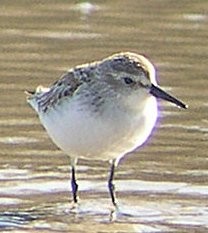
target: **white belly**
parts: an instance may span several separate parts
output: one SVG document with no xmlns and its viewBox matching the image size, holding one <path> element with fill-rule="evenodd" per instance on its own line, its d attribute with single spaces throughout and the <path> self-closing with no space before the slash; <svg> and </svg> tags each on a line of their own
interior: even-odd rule
<svg viewBox="0 0 208 233">
<path fill-rule="evenodd" d="M 145 107 L 141 111 L 136 114 L 121 108 L 117 109 L 118 108 L 113 109 L 113 107 L 101 114 L 97 112 L 93 112 L 86 108 L 78 110 L 76 102 L 65 102 L 60 105 L 56 106 L 56 109 L 50 111 L 44 115 L 40 115 L 40 119 L 47 131 L 49 135 L 56 145 L 72 158 L 79 158 L 103 160 L 109 160 L 122 157 L 122 156 L 138 147 L 144 143 L 150 134 L 154 126 L 157 116 L 157 105 L 155 97 L 149 97 L 146 101 Z"/>
</svg>

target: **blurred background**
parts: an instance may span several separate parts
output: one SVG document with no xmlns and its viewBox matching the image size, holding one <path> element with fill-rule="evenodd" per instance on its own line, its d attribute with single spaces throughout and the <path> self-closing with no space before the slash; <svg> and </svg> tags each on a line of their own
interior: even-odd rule
<svg viewBox="0 0 208 233">
<path fill-rule="evenodd" d="M 167 0 L 131 0 L 125 1 L 113 0 L 82 1 L 64 0 L 23 0 L 11 1 L 1 0 L 0 23 L 0 181 L 0 231 L 31 232 L 154 232 L 208 232 L 208 167 L 207 150 L 208 124 L 207 111 L 208 107 L 207 76 L 208 52 L 208 0 L 183 0 L 179 1 Z M 70 211 L 70 159 L 53 145 L 32 109 L 27 105 L 24 90 L 33 90 L 39 85 L 48 86 L 56 80 L 67 70 L 76 65 L 101 59 L 119 51 L 129 51 L 142 54 L 148 57 L 156 67 L 158 81 L 160 85 L 189 105 L 188 111 L 160 101 L 160 117 L 152 136 L 140 150 L 124 158 L 117 170 L 115 180 L 121 210 L 113 223 L 109 222 L 111 206 L 106 183 L 110 164 L 97 161 L 93 162 L 80 160 L 77 173 L 80 192 L 80 206 L 75 213 Z"/>
</svg>

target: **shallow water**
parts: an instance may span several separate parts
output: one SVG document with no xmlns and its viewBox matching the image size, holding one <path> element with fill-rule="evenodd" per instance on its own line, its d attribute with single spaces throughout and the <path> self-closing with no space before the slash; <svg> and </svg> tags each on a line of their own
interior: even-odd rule
<svg viewBox="0 0 208 233">
<path fill-rule="evenodd" d="M 207 149 L 208 127 L 207 110 L 208 106 L 207 77 L 207 43 L 208 5 L 207 1 L 167 1 L 163 0 L 157 1 L 96 1 L 86 4 L 80 4 L 75 1 L 33 1 L 21 0 L 17 1 L 1 1 L 0 24 L 0 100 L 0 148 L 0 231 L 31 232 L 187 232 L 208 232 L 208 170 Z M 124 158 L 116 172 L 115 182 L 120 205 L 118 211 L 113 216 L 113 222 L 110 221 L 112 209 L 106 185 L 109 165 L 98 161 L 92 162 L 81 160 L 78 167 L 78 176 L 80 204 L 75 211 L 70 211 L 70 173 L 69 158 L 56 148 L 48 138 L 33 111 L 26 103 L 23 90 L 32 89 L 41 84 L 46 86 L 53 82 L 66 70 L 75 65 L 103 58 L 118 51 L 131 51 L 148 55 L 157 67 L 159 83 L 189 105 L 189 109 L 185 111 L 163 102 L 160 105 L 161 111 L 157 126 L 148 142 L 138 151 Z"/>
</svg>

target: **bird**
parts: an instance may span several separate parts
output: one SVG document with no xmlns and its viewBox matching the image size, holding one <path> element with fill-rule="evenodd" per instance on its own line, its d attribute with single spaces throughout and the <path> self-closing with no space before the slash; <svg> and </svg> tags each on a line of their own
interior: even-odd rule
<svg viewBox="0 0 208 233">
<path fill-rule="evenodd" d="M 110 170 L 108 180 L 108 187 L 110 196 L 113 206 L 118 206 L 118 201 L 116 197 L 114 181 L 114 174 L 121 158 L 127 154 L 134 151 L 143 145 L 145 141 L 149 138 L 156 123 L 158 115 L 158 98 L 172 103 L 185 110 L 188 106 L 178 99 L 165 91 L 157 84 L 155 67 L 146 56 L 131 52 L 119 52 L 101 60 L 73 67 L 66 72 L 55 82 L 47 88 L 38 85 L 35 91 L 26 91 L 27 97 L 27 101 L 36 112 L 41 122 L 54 144 L 70 157 L 71 163 L 71 186 L 73 203 L 78 203 L 78 186 L 76 178 L 76 166 L 79 159 L 109 161 L 110 165 Z"/>
</svg>

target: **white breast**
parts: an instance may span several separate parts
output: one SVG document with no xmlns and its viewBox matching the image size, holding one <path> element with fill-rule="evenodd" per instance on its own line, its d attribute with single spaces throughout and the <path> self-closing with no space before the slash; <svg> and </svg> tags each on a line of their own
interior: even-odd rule
<svg viewBox="0 0 208 233">
<path fill-rule="evenodd" d="M 77 108 L 81 105 L 75 100 L 70 100 L 63 102 L 54 109 L 44 114 L 39 115 L 41 121 L 54 143 L 67 154 L 72 157 L 77 158 L 82 157 L 88 159 L 108 160 L 121 157 L 128 152 L 131 151 L 144 143 L 150 134 L 157 118 L 157 106 L 156 99 L 150 95 L 145 101 L 144 108 L 136 114 L 117 107 L 113 105 L 101 114 L 98 112 L 93 112 L 88 108 Z"/>
</svg>

